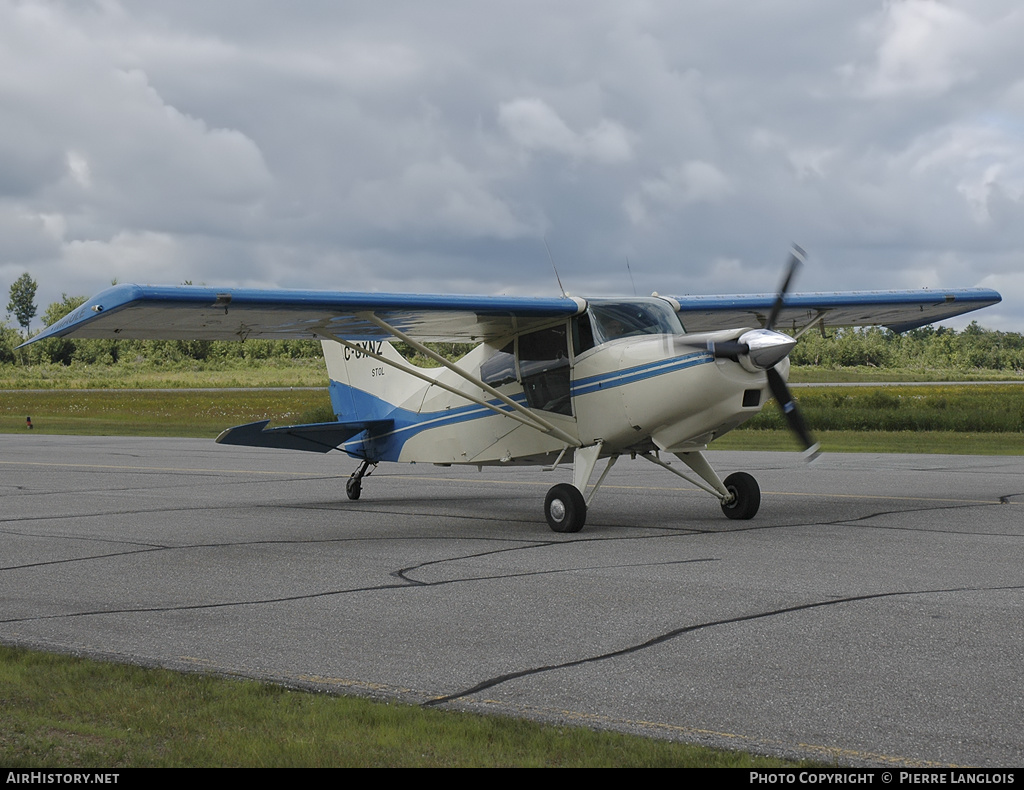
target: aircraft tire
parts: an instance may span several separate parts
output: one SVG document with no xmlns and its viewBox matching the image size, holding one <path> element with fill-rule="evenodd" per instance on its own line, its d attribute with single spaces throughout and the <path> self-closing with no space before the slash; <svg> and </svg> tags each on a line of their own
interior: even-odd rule
<svg viewBox="0 0 1024 790">
<path fill-rule="evenodd" d="M 354 478 L 349 478 L 346 483 L 346 494 L 349 499 L 354 501 L 359 499 L 361 494 L 361 480 Z"/>
<path fill-rule="evenodd" d="M 744 472 L 736 472 L 727 477 L 724 481 L 725 487 L 736 496 L 733 501 L 728 504 L 722 504 L 723 513 L 730 519 L 746 520 L 754 517 L 758 511 L 761 497 L 759 486 L 754 477 Z"/>
<path fill-rule="evenodd" d="M 547 494 L 545 502 L 545 513 L 549 526 L 553 531 L 561 533 L 572 533 L 579 532 L 585 524 L 587 509 L 585 500 L 581 492 L 574 486 L 570 484 L 559 484 L 552 487 Z"/>
</svg>

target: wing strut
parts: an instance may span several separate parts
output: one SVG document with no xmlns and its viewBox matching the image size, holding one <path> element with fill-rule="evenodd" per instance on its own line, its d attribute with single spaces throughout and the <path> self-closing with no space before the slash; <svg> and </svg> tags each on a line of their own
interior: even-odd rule
<svg viewBox="0 0 1024 790">
<path fill-rule="evenodd" d="M 797 331 L 794 332 L 793 337 L 795 339 L 799 339 L 804 334 L 815 326 L 821 324 L 823 327 L 823 323 L 825 316 L 825 310 L 818 310 L 816 314 L 812 320 Z"/>
<path fill-rule="evenodd" d="M 452 363 L 432 350 L 393 327 L 372 313 L 364 313 L 359 316 L 366 319 L 397 339 L 408 344 L 421 353 L 437 362 L 494 397 L 515 411 L 510 412 L 499 408 L 492 403 L 464 392 L 415 370 L 413 366 L 400 365 L 361 346 L 357 346 L 342 338 L 332 335 L 330 337 L 343 345 L 449 392 L 501 415 L 509 417 L 535 430 L 545 433 L 550 433 L 574 447 L 581 447 L 581 442 L 560 428 L 527 409 Z"/>
</svg>

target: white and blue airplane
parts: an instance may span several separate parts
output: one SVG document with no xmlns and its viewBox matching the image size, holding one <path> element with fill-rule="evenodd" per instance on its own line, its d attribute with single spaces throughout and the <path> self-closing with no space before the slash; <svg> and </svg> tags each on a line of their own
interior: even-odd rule
<svg viewBox="0 0 1024 790">
<path fill-rule="evenodd" d="M 804 255 L 795 247 L 779 294 L 629 298 L 545 298 L 234 289 L 185 286 L 117 285 L 97 295 L 29 341 L 51 337 L 226 340 L 315 338 L 321 340 L 330 379 L 329 392 L 336 422 L 268 428 L 266 421 L 230 428 L 217 437 L 219 443 L 323 452 L 338 449 L 361 462 L 345 484 L 348 499 L 359 499 L 366 474 L 383 461 L 478 465 L 531 464 L 552 468 L 572 464 L 572 482 L 553 485 L 545 500 L 546 519 L 555 532 L 578 532 L 584 525 L 589 505 L 614 463 L 623 455 L 652 462 L 715 496 L 729 519 L 750 519 L 758 512 L 761 496 L 756 480 L 743 471 L 721 479 L 702 454 L 710 442 L 756 415 L 773 395 L 810 458 L 819 451 L 788 391 L 789 354 L 801 334 L 814 327 L 883 325 L 899 333 L 1000 302 L 999 293 L 986 289 L 887 291 L 788 294 L 789 284 Z M 424 345 L 433 342 L 476 342 L 476 348 L 454 363 Z M 404 342 L 441 366 L 421 369 L 405 360 L 391 343 Z M 661 455 L 678 457 L 692 474 L 671 466 Z M 600 460 L 607 461 L 596 482 L 590 481 Z"/>
</svg>

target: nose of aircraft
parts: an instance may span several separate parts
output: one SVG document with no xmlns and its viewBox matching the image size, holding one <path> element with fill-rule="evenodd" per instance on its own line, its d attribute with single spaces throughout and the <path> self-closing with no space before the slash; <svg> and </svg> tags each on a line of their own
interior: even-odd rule
<svg viewBox="0 0 1024 790">
<path fill-rule="evenodd" d="M 759 369 L 766 370 L 774 366 L 789 354 L 796 344 L 796 340 L 790 336 L 768 329 L 754 329 L 746 332 L 738 338 L 739 343 L 748 346 L 748 355 L 750 362 Z"/>
</svg>

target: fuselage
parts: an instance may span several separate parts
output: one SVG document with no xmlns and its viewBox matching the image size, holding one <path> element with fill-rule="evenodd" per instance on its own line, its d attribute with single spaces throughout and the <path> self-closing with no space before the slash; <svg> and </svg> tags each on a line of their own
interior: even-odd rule
<svg viewBox="0 0 1024 790">
<path fill-rule="evenodd" d="M 369 358 L 357 359 L 350 352 L 341 371 L 340 352 L 324 347 L 332 380 L 332 401 L 341 420 L 367 416 L 391 418 L 392 426 L 356 437 L 341 447 L 351 455 L 375 461 L 398 461 L 443 464 L 550 463 L 567 447 L 566 435 L 582 446 L 602 444 L 602 456 L 655 449 L 677 453 L 698 449 L 758 413 L 768 397 L 766 374 L 693 347 L 708 340 L 734 340 L 744 329 L 686 336 L 670 303 L 654 298 L 627 300 L 593 300 L 584 314 L 498 343 L 480 345 L 456 364 L 471 377 L 509 398 L 559 431 L 539 430 L 507 416 L 514 409 L 448 368 L 426 371 L 437 387 Z M 443 384 L 489 404 L 468 402 L 438 385 Z M 789 364 L 783 359 L 780 372 L 787 373 Z"/>
</svg>

